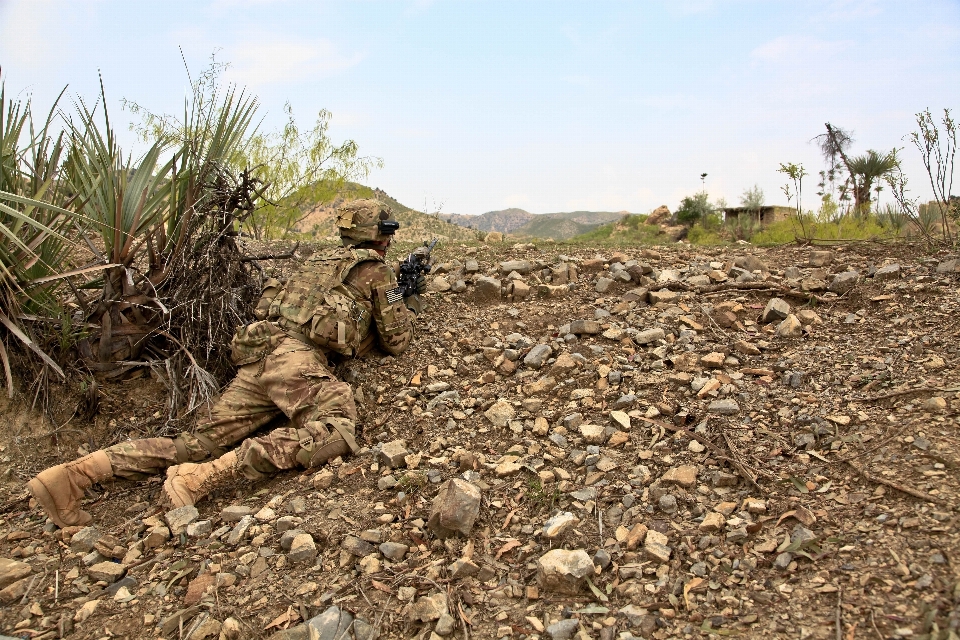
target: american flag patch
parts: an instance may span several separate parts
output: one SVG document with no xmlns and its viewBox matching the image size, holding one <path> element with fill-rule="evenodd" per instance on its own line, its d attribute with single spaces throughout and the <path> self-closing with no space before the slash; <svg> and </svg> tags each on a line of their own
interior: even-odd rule
<svg viewBox="0 0 960 640">
<path fill-rule="evenodd" d="M 385 291 L 386 299 L 388 304 L 393 304 L 402 300 L 403 298 L 403 294 L 402 290 L 399 286 Z"/>
</svg>

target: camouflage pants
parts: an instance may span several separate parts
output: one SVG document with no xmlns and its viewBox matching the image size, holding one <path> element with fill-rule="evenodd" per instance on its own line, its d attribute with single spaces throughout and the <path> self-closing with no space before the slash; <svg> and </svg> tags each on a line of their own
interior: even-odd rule
<svg viewBox="0 0 960 640">
<path fill-rule="evenodd" d="M 210 456 L 219 457 L 228 448 L 240 442 L 237 453 L 241 472 L 251 480 L 298 466 L 316 466 L 331 458 L 348 453 L 355 445 L 353 438 L 357 415 L 351 387 L 334 376 L 328 368 L 323 353 L 287 336 L 263 361 L 242 366 L 234 379 L 213 406 L 209 416 L 199 422 L 193 434 L 185 433 L 176 438 L 150 438 L 123 442 L 106 449 L 116 477 L 141 478 L 159 473 L 171 465 L 188 461 L 197 462 Z M 262 435 L 252 436 L 260 429 L 284 415 L 289 427 L 276 428 Z"/>
</svg>

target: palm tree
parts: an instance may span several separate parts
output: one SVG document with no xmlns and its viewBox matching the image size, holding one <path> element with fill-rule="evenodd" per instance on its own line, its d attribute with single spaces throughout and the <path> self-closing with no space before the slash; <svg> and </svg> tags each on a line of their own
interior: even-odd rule
<svg viewBox="0 0 960 640">
<path fill-rule="evenodd" d="M 848 169 L 854 183 L 853 193 L 855 202 L 855 210 L 860 217 L 870 214 L 871 200 L 871 192 L 875 181 L 893 172 L 898 167 L 898 161 L 895 149 L 886 154 L 881 154 L 874 150 L 870 150 L 864 155 L 848 159 Z"/>
</svg>

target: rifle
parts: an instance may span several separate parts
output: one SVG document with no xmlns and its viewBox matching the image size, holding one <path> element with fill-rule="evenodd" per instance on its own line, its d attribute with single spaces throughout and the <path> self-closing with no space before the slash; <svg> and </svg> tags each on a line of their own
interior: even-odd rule
<svg viewBox="0 0 960 640">
<path fill-rule="evenodd" d="M 398 283 L 407 307 L 419 315 L 421 308 L 420 298 L 417 294 L 417 280 L 423 275 L 428 274 L 431 270 L 431 253 L 438 240 L 435 238 L 428 246 L 425 241 L 424 246 L 409 254 L 400 264 Z"/>
</svg>

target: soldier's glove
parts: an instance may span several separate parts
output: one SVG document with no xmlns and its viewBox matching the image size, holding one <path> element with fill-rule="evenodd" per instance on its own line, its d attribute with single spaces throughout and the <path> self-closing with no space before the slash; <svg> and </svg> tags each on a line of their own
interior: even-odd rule
<svg viewBox="0 0 960 640">
<path fill-rule="evenodd" d="M 417 276 L 416 285 L 416 293 L 421 294 L 425 292 L 427 288 L 427 282 L 425 277 L 421 274 Z"/>
</svg>

